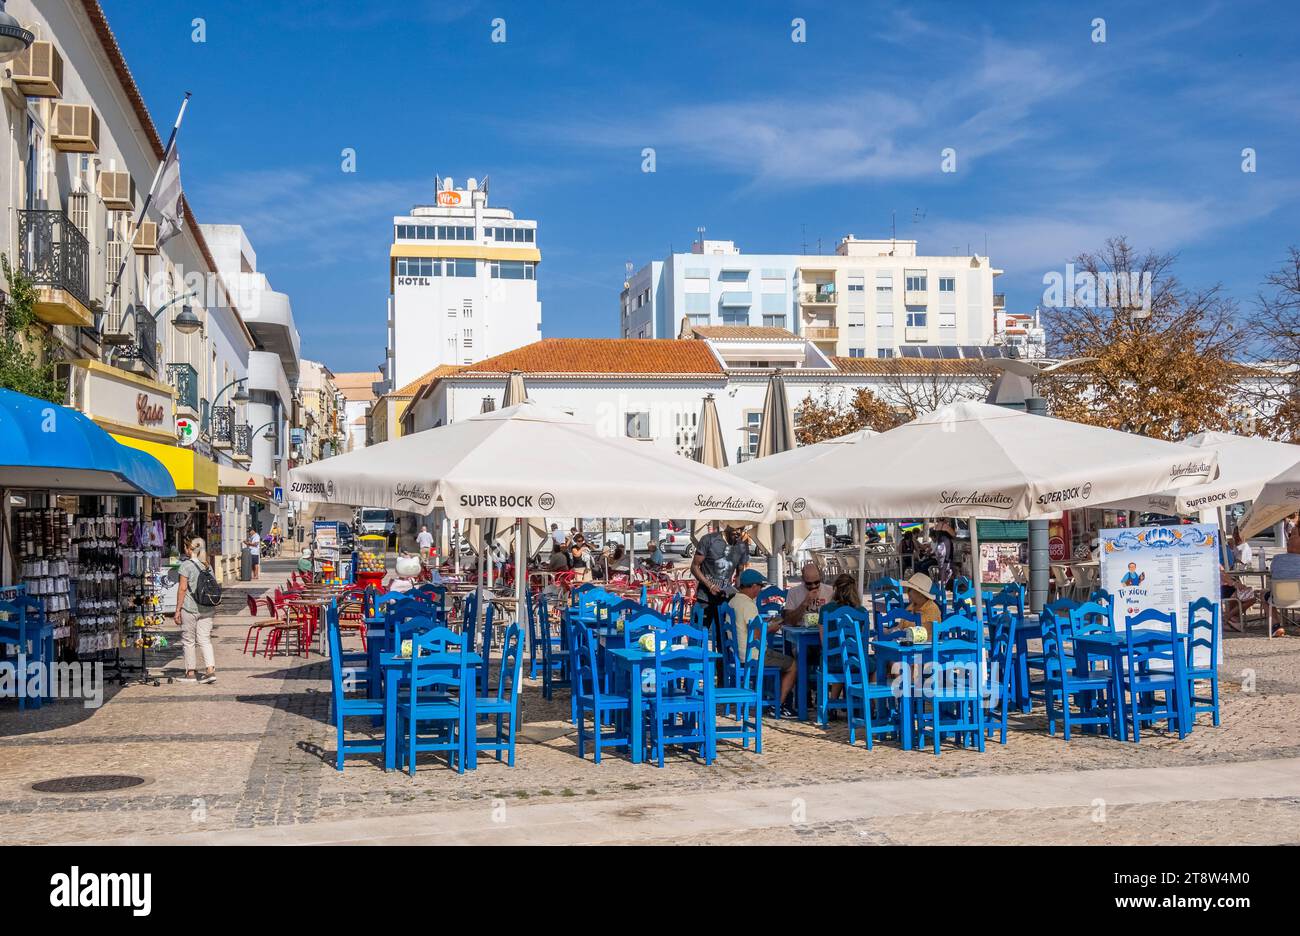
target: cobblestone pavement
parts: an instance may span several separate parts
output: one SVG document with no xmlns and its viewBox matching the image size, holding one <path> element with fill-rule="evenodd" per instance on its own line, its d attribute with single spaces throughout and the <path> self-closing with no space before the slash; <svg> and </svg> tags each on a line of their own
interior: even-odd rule
<svg viewBox="0 0 1300 936">
<path fill-rule="evenodd" d="M 1223 724 L 1215 729 L 1204 716 L 1192 735 L 1182 743 L 1158 730 L 1137 745 L 1078 735 L 1069 744 L 1047 735 L 1041 715 L 1019 719 L 1006 747 L 991 742 L 985 755 L 947 747 L 940 758 L 879 743 L 872 752 L 849 746 L 841 724 L 825 729 L 788 720 L 766 722 L 762 756 L 723 742 L 711 768 L 679 754 L 662 770 L 610 755 L 598 766 L 577 757 L 563 692 L 548 704 L 534 682 L 524 691 L 524 729 L 514 770 L 481 755 L 478 770 L 461 776 L 430 760 L 414 776 L 383 772 L 378 757 L 349 759 L 345 773 L 333 770 L 333 733 L 328 724 L 329 667 L 319 656 L 252 658 L 241 652 L 247 625 L 242 586 L 231 590 L 213 633 L 220 679 L 213 685 L 174 684 L 113 686 L 98 710 L 68 700 L 20 713 L 12 701 L 0 702 L 0 824 L 9 843 L 139 839 L 198 832 L 283 831 L 286 827 L 473 810 L 489 814 L 494 804 L 622 801 L 633 811 L 644 798 L 823 785 L 915 778 L 1011 777 L 1081 771 L 1259 763 L 1300 756 L 1300 731 L 1293 712 L 1300 695 L 1300 640 L 1228 635 L 1221 681 Z M 847 819 L 697 835 L 675 830 L 661 842 L 882 842 L 1053 841 L 1088 843 L 1128 841 L 1300 842 L 1300 800 L 1270 791 L 1243 788 L 1239 794 L 1210 802 L 1170 794 L 1160 802 L 1117 805 L 1103 824 L 1078 809 L 1035 808 L 951 813 L 941 803 L 919 803 L 914 814 L 858 823 Z M 123 791 L 97 794 L 41 794 L 31 784 L 60 777 L 110 773 L 141 776 L 146 783 Z M 286 578 L 289 563 L 269 562 L 254 594 Z M 155 665 L 179 675 L 179 641 Z"/>
</svg>

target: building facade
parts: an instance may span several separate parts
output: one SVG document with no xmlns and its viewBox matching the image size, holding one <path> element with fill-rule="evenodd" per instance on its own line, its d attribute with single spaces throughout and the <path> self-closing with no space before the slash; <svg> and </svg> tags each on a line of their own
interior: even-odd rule
<svg viewBox="0 0 1300 936">
<path fill-rule="evenodd" d="M 301 432 L 301 437 L 295 437 L 294 465 L 318 461 L 340 453 L 344 444 L 342 399 L 333 374 L 324 364 L 304 359 L 299 386 L 299 418 L 294 422 Z"/>
<path fill-rule="evenodd" d="M 344 437 L 343 451 L 351 451 L 367 445 L 367 420 L 369 411 L 376 398 L 374 386 L 382 381 L 383 375 L 377 371 L 365 372 L 343 372 L 335 374 L 335 383 L 342 397 Z"/>
<path fill-rule="evenodd" d="M 460 189 L 449 179 L 443 179 L 434 205 L 414 207 L 409 214 L 395 217 L 390 258 L 390 293 L 388 303 L 388 342 L 385 364 L 386 389 L 400 388 L 440 364 L 463 365 L 497 355 L 539 339 L 541 326 L 541 305 L 537 296 L 537 270 L 540 260 L 536 221 L 517 219 L 510 209 L 489 207 L 487 180 L 467 179 Z"/>
<path fill-rule="evenodd" d="M 0 106 L 7 145 L 0 148 L 0 247 L 16 274 L 28 279 L 35 293 L 36 334 L 30 336 L 44 359 L 55 365 L 69 404 L 87 414 L 124 444 L 149 452 L 167 466 L 179 491 L 177 500 L 152 504 L 155 513 L 167 513 L 170 547 L 190 536 L 204 536 L 218 576 L 233 577 L 254 503 L 269 498 L 268 486 L 257 477 L 252 427 L 257 397 L 247 391 L 259 344 L 206 236 L 183 197 L 183 222 L 175 236 L 159 240 L 161 218 L 156 204 L 141 218 L 145 196 L 164 156 L 165 144 L 97 0 L 10 0 L 6 10 L 36 37 L 31 46 L 0 66 Z M 11 302 L 15 282 L 0 282 L 0 302 Z M 179 89 L 175 101 L 163 102 L 168 125 L 180 100 Z"/>
<path fill-rule="evenodd" d="M 995 316 L 1003 297 L 994 293 L 994 278 L 1001 273 L 986 257 L 919 255 L 915 240 L 862 240 L 846 235 L 832 255 L 743 254 L 733 241 L 701 240 L 693 244 L 691 253 L 676 253 L 661 261 L 654 261 L 629 276 L 620 299 L 620 334 L 627 338 L 672 338 L 685 326 L 725 325 L 781 328 L 812 341 L 826 354 L 848 357 L 908 357 L 908 348 L 979 346 L 988 344 L 995 329 Z"/>
</svg>

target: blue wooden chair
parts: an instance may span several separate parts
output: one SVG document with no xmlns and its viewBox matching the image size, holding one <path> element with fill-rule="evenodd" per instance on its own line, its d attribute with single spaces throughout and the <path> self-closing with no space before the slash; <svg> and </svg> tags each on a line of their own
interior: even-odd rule
<svg viewBox="0 0 1300 936">
<path fill-rule="evenodd" d="M 996 696 L 990 703 L 990 716 L 992 723 L 987 726 L 986 737 L 995 730 L 999 732 L 999 743 L 1006 745 L 1009 709 L 1015 704 L 1014 693 L 1015 663 L 1014 659 L 1015 637 L 1020 619 L 1008 610 L 1004 610 L 990 621 L 988 687 Z"/>
<path fill-rule="evenodd" d="M 572 687 L 572 702 L 573 720 L 577 728 L 577 743 L 579 758 L 585 758 L 586 740 L 586 713 L 591 712 L 593 722 L 591 736 L 595 763 L 600 764 L 602 749 L 614 747 L 630 747 L 630 723 L 627 718 L 617 719 L 613 717 L 616 713 L 633 717 L 629 695 L 606 692 L 597 663 L 595 643 L 588 628 L 578 620 L 569 620 L 569 629 L 573 664 Z M 615 725 L 612 733 L 606 734 L 604 727 L 608 723 Z"/>
<path fill-rule="evenodd" d="M 897 728 L 892 718 L 883 712 L 878 719 L 873 713 L 873 702 L 881 702 L 881 710 L 891 706 L 894 700 L 892 687 L 889 682 L 876 683 L 869 680 L 870 666 L 861 631 L 856 620 L 850 619 L 845 621 L 841 650 L 845 689 L 846 717 L 848 724 L 850 746 L 855 745 L 858 727 L 862 728 L 867 749 L 872 750 L 875 735 L 896 734 Z"/>
<path fill-rule="evenodd" d="M 1204 712 L 1211 712 L 1213 725 L 1218 726 L 1220 722 L 1218 676 L 1220 624 L 1219 620 L 1220 604 L 1203 597 L 1189 604 L 1187 619 L 1188 624 L 1186 670 L 1187 687 L 1186 694 L 1190 721 L 1194 723 L 1197 715 Z M 1209 682 L 1209 696 L 1201 697 L 1196 696 L 1196 685 L 1198 681 Z M 1207 660 L 1198 664 L 1196 660 L 1196 650 L 1202 647 L 1206 652 Z"/>
<path fill-rule="evenodd" d="M 739 727 L 715 728 L 717 738 L 740 739 L 745 750 L 753 740 L 756 753 L 762 754 L 762 711 L 764 707 L 764 662 L 767 646 L 767 627 L 765 619 L 760 616 L 753 618 L 746 626 L 746 640 L 743 652 L 738 651 L 736 624 L 733 614 L 724 625 L 724 644 L 736 658 L 734 679 L 714 690 L 714 705 L 734 710 Z"/>
<path fill-rule="evenodd" d="M 984 749 L 984 704 L 986 696 L 984 660 L 985 648 L 984 629 L 970 616 L 958 612 L 933 625 L 928 656 L 929 671 L 919 700 L 918 725 L 923 746 L 928 732 L 936 756 L 940 755 L 943 735 L 957 735 L 963 747 L 973 744 L 982 753 Z"/>
<path fill-rule="evenodd" d="M 335 766 L 338 771 L 343 771 L 345 755 L 383 753 L 384 746 L 382 737 L 377 740 L 345 740 L 345 719 L 354 716 L 364 716 L 372 719 L 372 724 L 381 724 L 384 716 L 384 700 L 377 698 L 354 698 L 347 695 L 341 641 L 336 619 L 326 619 L 330 653 L 329 659 L 331 672 L 331 718 L 336 731 L 336 751 Z"/>
<path fill-rule="evenodd" d="M 712 763 L 711 738 L 713 729 L 712 686 L 712 667 L 708 660 L 708 636 L 703 630 L 684 625 L 674 625 L 663 632 L 655 644 L 654 664 L 652 669 L 654 686 L 646 701 L 647 739 L 659 767 L 663 768 L 665 751 L 668 746 L 698 747 L 706 765 Z"/>
<path fill-rule="evenodd" d="M 1164 720 L 1168 731 L 1178 730 L 1180 739 L 1186 736 L 1189 727 L 1184 716 L 1184 695 L 1186 691 L 1185 653 L 1180 651 L 1175 614 L 1147 609 L 1126 619 L 1125 669 L 1122 675 L 1123 690 L 1129 695 L 1126 707 L 1135 743 L 1140 743 L 1141 724 Z M 1162 701 L 1157 703 L 1156 694 L 1162 695 Z"/>
<path fill-rule="evenodd" d="M 845 686 L 842 645 L 847 630 L 855 628 L 860 635 L 865 628 L 870 628 L 870 618 L 865 610 L 846 606 L 839 606 L 822 614 L 822 658 L 818 673 L 818 723 L 824 726 L 828 723 L 830 712 L 847 710 L 847 699 L 842 695 L 837 699 L 831 699 L 829 694 L 830 686 Z"/>
<path fill-rule="evenodd" d="M 1071 729 L 1073 725 L 1106 726 L 1108 732 L 1118 723 L 1117 700 L 1113 698 L 1113 678 L 1109 672 L 1079 672 L 1075 657 L 1068 643 L 1069 614 L 1045 618 L 1042 641 L 1045 666 L 1042 688 L 1050 735 L 1055 735 L 1058 704 L 1065 742 L 1071 740 Z M 1072 700 L 1078 708 L 1077 712 L 1072 709 Z"/>
<path fill-rule="evenodd" d="M 948 617 L 949 605 L 946 589 L 943 584 L 933 579 L 930 592 L 932 597 L 939 609 L 942 617 Z"/>
<path fill-rule="evenodd" d="M 13 644 L 28 664 L 35 663 L 45 667 L 53 663 L 55 658 L 53 633 L 54 627 L 45 619 L 44 598 L 28 595 L 20 589 L 11 600 L 0 602 L 0 615 L 7 619 L 0 621 L 0 644 Z M 19 711 L 23 710 L 30 704 L 32 708 L 41 708 L 45 696 L 38 694 L 29 696 L 25 691 L 17 695 Z M 51 680 L 45 680 L 47 692 L 51 689 Z M 25 678 L 19 672 L 15 678 Z"/>
<path fill-rule="evenodd" d="M 540 644 L 542 657 L 542 694 L 545 699 L 550 700 L 555 689 L 567 687 L 571 684 L 570 649 L 567 632 L 568 608 L 562 609 L 559 635 L 553 633 L 550 619 L 548 598 L 544 595 L 538 595 L 535 604 L 535 612 L 539 631 L 543 637 Z"/>
<path fill-rule="evenodd" d="M 1003 613 L 1012 614 L 1016 619 L 1017 629 L 1024 624 L 1024 588 L 1017 583 L 1008 583 L 999 591 L 987 598 L 984 604 L 985 619 L 990 623 Z"/>
<path fill-rule="evenodd" d="M 514 767 L 515 746 L 519 716 L 519 700 L 520 682 L 522 678 L 521 632 L 518 623 L 511 623 L 504 634 L 497 686 L 495 692 L 476 698 L 476 716 L 495 717 L 495 734 L 489 738 L 479 738 L 477 731 L 477 725 L 473 727 L 471 737 L 478 751 L 495 751 L 497 761 L 502 761 L 502 751 L 507 753 L 507 766 Z M 508 729 L 504 726 L 508 720 Z"/>
<path fill-rule="evenodd" d="M 684 623 L 687 613 L 687 600 L 684 594 L 678 592 L 673 595 L 671 600 L 669 617 L 672 623 Z"/>
<path fill-rule="evenodd" d="M 446 611 L 446 600 L 447 590 L 446 586 L 429 583 L 423 583 L 412 589 L 411 594 L 423 600 L 429 601 L 438 607 L 440 616 L 445 619 Z"/>
<path fill-rule="evenodd" d="M 963 575 L 953 578 L 953 590 L 952 613 L 964 612 L 975 607 L 975 590 L 971 579 Z"/>
<path fill-rule="evenodd" d="M 904 627 L 921 626 L 921 617 L 919 613 L 907 611 L 905 608 L 899 607 L 886 612 L 878 616 L 872 630 L 871 639 L 876 640 L 883 640 L 886 631 Z"/>
<path fill-rule="evenodd" d="M 1063 626 L 1063 632 L 1069 637 L 1069 610 L 1078 606 L 1072 599 L 1061 599 L 1044 605 L 1039 617 L 1044 641 L 1037 650 L 1030 649 L 1024 627 L 1019 631 L 1020 635 L 1017 640 L 1017 678 L 1021 680 L 1019 695 L 1024 704 L 1023 711 L 1029 711 L 1033 699 L 1045 699 L 1044 676 L 1048 669 L 1048 655 L 1046 651 L 1046 636 L 1058 620 Z"/>
<path fill-rule="evenodd" d="M 410 678 L 406 686 L 406 699 L 399 699 L 397 708 L 398 736 L 404 739 L 399 758 L 412 776 L 415 772 L 418 752 L 446 752 L 451 766 L 463 774 L 466 732 L 474 728 L 465 724 L 465 697 L 475 690 L 466 660 L 468 638 L 440 625 L 414 634 L 412 638 Z M 435 729 L 432 734 L 420 736 L 421 724 L 432 724 Z"/>
<path fill-rule="evenodd" d="M 1113 608 L 1114 602 L 1113 597 L 1110 592 L 1100 588 L 1093 591 L 1090 595 L 1088 601 Z"/>
</svg>

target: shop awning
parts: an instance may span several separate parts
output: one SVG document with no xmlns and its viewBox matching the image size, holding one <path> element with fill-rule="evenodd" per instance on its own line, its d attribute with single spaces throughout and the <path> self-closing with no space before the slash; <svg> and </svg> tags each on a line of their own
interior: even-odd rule
<svg viewBox="0 0 1300 936">
<path fill-rule="evenodd" d="M 0 487 L 56 490 L 71 493 L 117 494 L 175 497 L 176 489 L 164 466 L 148 455 L 119 444 L 106 432 L 76 410 L 5 389 L 0 389 Z"/>
<path fill-rule="evenodd" d="M 194 496 L 215 497 L 218 493 L 218 465 L 188 448 L 147 441 L 126 436 L 114 435 L 115 439 L 123 445 L 149 454 L 162 463 L 174 483 L 175 488 L 169 496 Z"/>
<path fill-rule="evenodd" d="M 221 465 L 217 468 L 220 493 L 243 495 L 262 502 L 270 502 L 272 493 L 264 477 L 231 466 Z"/>
</svg>

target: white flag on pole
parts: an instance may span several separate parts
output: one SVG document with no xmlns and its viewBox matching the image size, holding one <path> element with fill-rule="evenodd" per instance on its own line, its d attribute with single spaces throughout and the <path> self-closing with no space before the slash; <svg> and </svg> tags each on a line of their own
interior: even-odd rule
<svg viewBox="0 0 1300 936">
<path fill-rule="evenodd" d="M 161 245 L 174 236 L 180 233 L 184 225 L 183 197 L 180 174 L 178 147 L 173 146 L 162 170 L 157 198 L 160 218 L 157 244 Z"/>
</svg>

